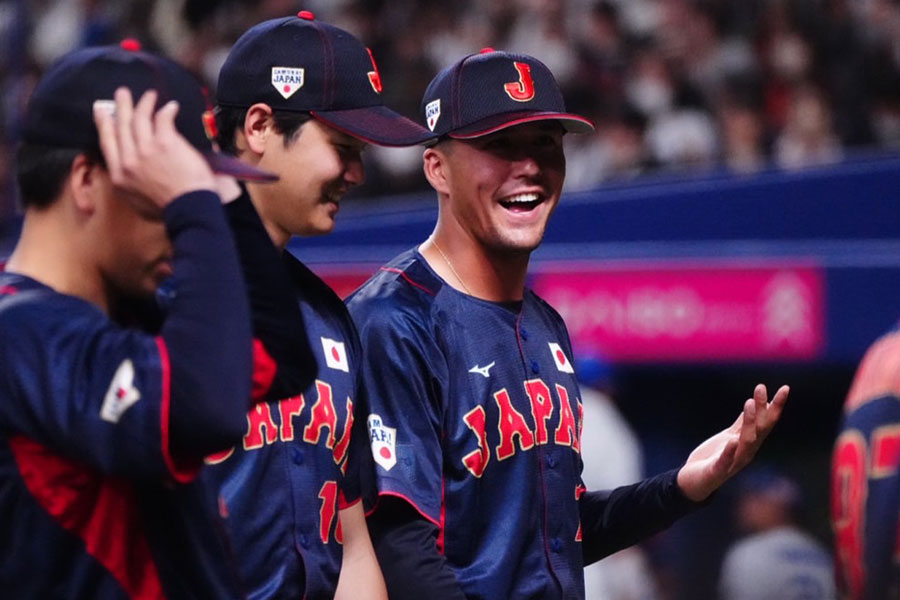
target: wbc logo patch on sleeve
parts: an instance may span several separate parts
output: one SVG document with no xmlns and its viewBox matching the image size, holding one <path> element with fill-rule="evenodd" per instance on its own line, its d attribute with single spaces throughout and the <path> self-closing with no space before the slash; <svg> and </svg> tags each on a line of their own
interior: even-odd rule
<svg viewBox="0 0 900 600">
<path fill-rule="evenodd" d="M 322 337 L 321 338 L 326 364 L 329 368 L 340 370 L 345 372 L 349 372 L 349 365 L 346 352 L 345 343 L 328 338 Z"/>
<path fill-rule="evenodd" d="M 440 102 L 440 98 L 439 98 L 427 104 L 425 110 L 426 122 L 430 130 L 434 131 L 436 125 L 441 113 Z"/>
<path fill-rule="evenodd" d="M 141 395 L 139 391 L 134 385 L 135 372 L 133 362 L 129 359 L 125 359 L 116 370 L 102 404 L 100 415 L 102 419 L 111 423 L 118 423 L 123 414 L 140 399 Z"/>
<path fill-rule="evenodd" d="M 574 373 L 574 369 L 571 362 L 558 343 L 550 342 L 548 344 L 555 363 L 558 370 L 565 373 Z"/>
<path fill-rule="evenodd" d="M 396 428 L 393 428 L 385 426 L 379 414 L 370 414 L 367 421 L 372 452 L 374 461 L 386 471 L 389 471 L 396 463 Z"/>
<path fill-rule="evenodd" d="M 272 67 L 271 74 L 271 83 L 284 99 L 288 99 L 299 89 L 305 84 L 305 68 L 281 67 Z"/>
</svg>

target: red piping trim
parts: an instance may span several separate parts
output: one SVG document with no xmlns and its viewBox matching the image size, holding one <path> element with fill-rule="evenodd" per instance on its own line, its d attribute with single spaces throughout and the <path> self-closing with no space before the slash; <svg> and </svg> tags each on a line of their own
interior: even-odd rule
<svg viewBox="0 0 900 600">
<path fill-rule="evenodd" d="M 165 463 L 173 479 L 179 483 L 187 483 L 192 481 L 199 471 L 200 463 L 194 466 L 186 466 L 181 469 L 171 454 L 170 427 L 170 411 L 171 395 L 170 391 L 171 379 L 170 363 L 167 349 L 163 337 L 156 337 L 160 357 L 161 373 L 161 425 L 162 451 Z"/>
<path fill-rule="evenodd" d="M 411 285 L 415 287 L 424 291 L 430 295 L 435 296 L 436 293 L 411 279 L 405 272 L 399 269 L 390 267 L 381 267 L 380 270 L 395 273 L 400 275 Z"/>
</svg>

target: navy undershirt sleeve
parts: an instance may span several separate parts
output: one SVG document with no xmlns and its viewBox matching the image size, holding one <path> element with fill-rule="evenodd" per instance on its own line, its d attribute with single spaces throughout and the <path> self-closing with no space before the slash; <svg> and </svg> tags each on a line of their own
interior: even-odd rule
<svg viewBox="0 0 900 600">
<path fill-rule="evenodd" d="M 250 311 L 235 246 L 218 195 L 209 191 L 196 191 L 181 196 L 165 208 L 164 221 L 174 247 L 174 276 L 177 293 L 174 297 L 161 331 L 169 356 L 170 374 L 170 429 L 172 454 L 180 459 L 202 456 L 231 446 L 243 436 L 251 386 L 252 348 Z"/>
<path fill-rule="evenodd" d="M 667 528 L 680 518 L 705 505 L 708 501 L 697 503 L 690 500 L 682 493 L 677 483 L 677 470 L 672 470 L 631 485 L 623 486 L 610 491 L 587 492 L 579 499 L 579 506 L 583 537 L 582 550 L 585 565 L 591 564 L 613 553 L 637 543 Z"/>
<path fill-rule="evenodd" d="M 313 381 L 317 372 L 317 365 L 305 331 L 302 314 L 293 291 L 293 284 L 279 252 L 273 244 L 254 207 L 245 186 L 241 185 L 241 197 L 226 205 L 225 210 L 238 250 L 250 300 L 254 335 L 263 345 L 277 366 L 275 377 L 264 399 L 274 401 L 302 393 Z"/>
<path fill-rule="evenodd" d="M 388 496 L 382 496 L 375 512 L 367 521 L 374 548 L 383 573 L 389 597 L 393 600 L 466 600 L 455 576 L 447 564 L 445 557 L 438 551 L 436 543 L 439 532 L 437 526 L 425 519 L 406 501 Z"/>
</svg>

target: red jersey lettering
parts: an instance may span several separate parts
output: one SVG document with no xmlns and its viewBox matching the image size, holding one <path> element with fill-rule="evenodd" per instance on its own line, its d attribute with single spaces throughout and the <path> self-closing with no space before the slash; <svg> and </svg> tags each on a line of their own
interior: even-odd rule
<svg viewBox="0 0 900 600">
<path fill-rule="evenodd" d="M 281 420 L 281 441 L 291 441 L 295 438 L 293 420 L 293 416 L 299 416 L 304 408 L 305 402 L 303 394 L 282 400 L 279 404 L 279 409 Z"/>
<path fill-rule="evenodd" d="M 508 96 L 512 99 L 518 102 L 524 102 L 532 100 L 535 95 L 534 83 L 530 71 L 530 65 L 522 62 L 514 62 L 513 64 L 519 75 L 518 81 L 504 84 L 504 88 Z"/>
<path fill-rule="evenodd" d="M 328 427 L 329 432 L 326 444 L 328 448 L 333 448 L 335 443 L 336 418 L 336 414 L 333 402 L 331 386 L 326 383 L 316 380 L 316 386 L 319 397 L 312 410 L 312 417 L 310 422 L 304 430 L 303 440 L 313 444 L 318 444 L 320 439 L 322 428 Z"/>
<path fill-rule="evenodd" d="M 467 469 L 476 477 L 481 477 L 489 461 L 490 455 L 486 437 L 486 419 L 484 407 L 478 406 L 467 413 L 464 417 L 464 421 L 478 438 L 478 449 L 471 452 L 463 457 L 463 462 Z"/>
<path fill-rule="evenodd" d="M 249 450 L 261 448 L 265 444 L 271 444 L 278 440 L 278 429 L 272 418 L 270 406 L 268 403 L 258 403 L 247 413 L 248 427 L 248 431 L 243 440 L 243 446 L 245 450 Z"/>
<path fill-rule="evenodd" d="M 514 437 L 519 436 L 519 447 L 523 450 L 528 450 L 534 446 L 534 437 L 527 425 L 522 414 L 517 411 L 513 406 L 507 391 L 504 389 L 494 394 L 499 410 L 498 428 L 500 436 L 500 442 L 496 448 L 497 458 L 501 461 L 515 454 L 515 444 Z"/>
<path fill-rule="evenodd" d="M 536 434 L 536 443 L 539 445 L 547 444 L 548 440 L 547 421 L 552 415 L 553 411 L 553 405 L 551 397 L 551 392 L 546 383 L 539 379 L 531 380 L 525 382 L 525 389 L 530 401 L 532 413 L 534 418 Z"/>
</svg>

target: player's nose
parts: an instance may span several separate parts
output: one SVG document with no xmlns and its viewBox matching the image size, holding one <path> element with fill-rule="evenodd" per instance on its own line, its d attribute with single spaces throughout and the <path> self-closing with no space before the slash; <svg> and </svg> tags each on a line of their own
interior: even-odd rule
<svg viewBox="0 0 900 600">
<path fill-rule="evenodd" d="M 348 161 L 344 173 L 344 181 L 353 186 L 357 186 L 363 184 L 365 180 L 365 171 L 363 162 L 360 156 L 356 156 Z"/>
</svg>

